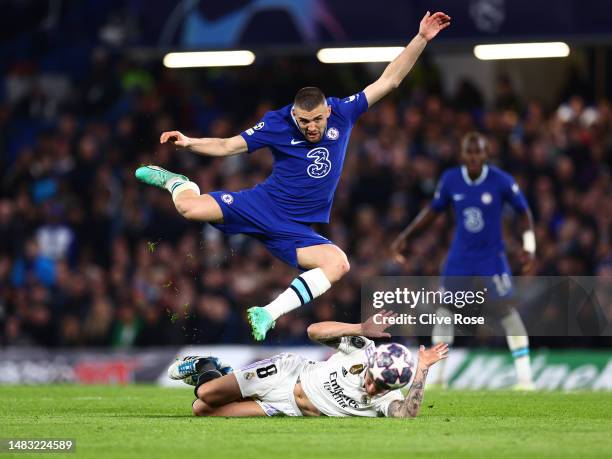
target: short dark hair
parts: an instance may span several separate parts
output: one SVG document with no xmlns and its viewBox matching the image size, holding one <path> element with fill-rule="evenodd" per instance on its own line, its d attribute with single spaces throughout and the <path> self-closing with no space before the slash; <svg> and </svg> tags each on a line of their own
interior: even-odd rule
<svg viewBox="0 0 612 459">
<path fill-rule="evenodd" d="M 487 140 L 485 136 L 480 133 L 476 131 L 471 131 L 464 135 L 461 142 L 461 147 L 462 151 L 466 151 L 472 143 L 477 143 L 478 147 L 486 150 L 487 146 Z"/>
<path fill-rule="evenodd" d="M 316 87 L 304 87 L 297 92 L 294 101 L 294 106 L 295 106 L 307 111 L 311 111 L 320 105 L 325 104 L 326 100 L 324 93 L 320 89 Z"/>
</svg>

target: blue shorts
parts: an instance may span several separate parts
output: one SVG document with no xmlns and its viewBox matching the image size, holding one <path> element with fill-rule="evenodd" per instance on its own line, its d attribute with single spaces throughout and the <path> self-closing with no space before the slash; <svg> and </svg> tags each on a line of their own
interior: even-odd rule
<svg viewBox="0 0 612 459">
<path fill-rule="evenodd" d="M 470 288 L 465 284 L 470 281 L 465 277 L 472 277 L 474 282 L 482 284 L 487 288 L 487 293 L 491 298 L 496 299 L 509 298 L 513 293 L 513 287 L 510 266 L 504 253 L 495 253 L 497 254 L 485 255 L 477 260 L 472 260 L 462 257 L 449 255 L 442 271 L 442 281 L 443 287 L 447 290 L 456 290 Z"/>
<path fill-rule="evenodd" d="M 211 225 L 227 234 L 247 234 L 261 241 L 272 254 L 289 265 L 299 268 L 296 250 L 300 248 L 323 244 L 331 244 L 331 241 L 315 232 L 309 224 L 290 220 L 271 199 L 266 191 L 257 186 L 253 188 L 236 192 L 217 191 L 208 193 L 217 201 L 223 213 L 224 223 Z"/>
</svg>

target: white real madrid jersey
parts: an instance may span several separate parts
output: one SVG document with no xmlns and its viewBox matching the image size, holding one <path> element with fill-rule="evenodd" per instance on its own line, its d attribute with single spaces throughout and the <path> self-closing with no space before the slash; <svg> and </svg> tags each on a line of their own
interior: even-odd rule
<svg viewBox="0 0 612 459">
<path fill-rule="evenodd" d="M 368 359 L 375 349 L 374 342 L 362 336 L 342 337 L 337 352 L 326 361 L 305 366 L 300 376 L 300 380 L 303 391 L 316 408 L 323 414 L 329 416 L 362 416 L 366 417 L 387 416 L 390 403 L 395 400 L 404 400 L 400 390 L 394 390 L 378 396 L 370 397 L 365 390 L 364 385 Z"/>
</svg>

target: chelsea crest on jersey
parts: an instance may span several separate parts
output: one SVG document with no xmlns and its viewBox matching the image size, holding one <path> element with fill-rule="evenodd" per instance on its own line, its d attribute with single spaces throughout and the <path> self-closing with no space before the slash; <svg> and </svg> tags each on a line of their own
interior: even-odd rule
<svg viewBox="0 0 612 459">
<path fill-rule="evenodd" d="M 290 219 L 307 223 L 328 222 L 334 193 L 341 175 L 345 155 L 352 127 L 359 117 L 368 107 L 365 94 L 362 92 L 343 99 L 331 97 L 326 100 L 331 109 L 331 113 L 327 123 L 327 128 L 321 140 L 314 144 L 305 139 L 292 116 L 290 104 L 279 110 L 267 112 L 259 123 L 241 134 L 247 144 L 249 152 L 265 147 L 269 147 L 274 157 L 274 164 L 272 173 L 259 187 L 267 192 L 280 211 Z"/>
</svg>

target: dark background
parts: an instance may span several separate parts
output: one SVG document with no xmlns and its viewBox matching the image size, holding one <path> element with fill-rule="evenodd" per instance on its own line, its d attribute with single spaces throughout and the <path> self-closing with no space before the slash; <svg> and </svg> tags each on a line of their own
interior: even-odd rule
<svg viewBox="0 0 612 459">
<path fill-rule="evenodd" d="M 194 343 L 251 343 L 244 313 L 248 306 L 267 304 L 297 273 L 274 259 L 255 241 L 239 236 L 228 238 L 210 227 L 188 222 L 178 216 L 167 193 L 137 184 L 132 172 L 142 163 L 154 163 L 188 175 L 203 191 L 246 188 L 264 180 L 271 168 L 271 154 L 264 152 L 222 160 L 207 159 L 157 143 L 162 130 L 179 129 L 191 136 L 227 137 L 255 124 L 265 111 L 288 103 L 300 86 L 319 85 L 327 95 L 346 96 L 364 88 L 385 66 L 322 65 L 314 57 L 314 43 L 339 39 L 320 33 L 314 42 L 302 39 L 293 27 L 272 27 L 284 21 L 285 10 L 269 11 L 244 30 L 249 33 L 235 43 L 258 48 L 256 65 L 247 68 L 172 70 L 161 67 L 162 50 L 182 47 L 179 34 L 161 48 L 159 40 L 174 2 L 114 1 L 8 1 L 0 23 L 2 77 L 0 91 L 0 337 L 1 345 L 86 346 L 128 347 Z M 359 320 L 359 292 L 362 279 L 377 275 L 437 275 L 451 238 L 452 218 L 447 215 L 412 243 L 405 267 L 392 262 L 388 247 L 395 236 L 431 198 L 441 172 L 457 163 L 458 141 L 468 130 L 481 129 L 491 140 L 491 161 L 517 177 L 535 215 L 538 246 L 537 275 L 612 275 L 611 227 L 612 223 L 612 113 L 610 104 L 608 11 L 602 2 L 569 1 L 553 2 L 484 2 L 500 8 L 504 18 L 496 32 L 478 30 L 469 8 L 484 8 L 481 2 L 384 2 L 384 8 L 372 8 L 368 2 L 321 2 L 341 24 L 347 40 L 406 43 L 415 32 L 422 12 L 446 7 L 454 23 L 427 51 L 399 89 L 363 116 L 353 131 L 330 225 L 317 228 L 347 252 L 353 270 L 321 299 L 280 319 L 267 344 L 300 344 L 306 342 L 305 328 L 314 320 Z M 564 38 L 573 48 L 569 60 L 489 64 L 487 77 L 471 78 L 469 71 L 483 65 L 470 56 L 469 42 L 538 37 Z M 199 2 L 199 12 L 214 21 L 253 2 Z M 531 340 L 549 346 L 610 346 L 609 338 Z M 519 238 L 509 212 L 507 238 L 510 259 L 515 269 Z M 317 2 L 304 2 L 304 8 L 313 8 Z M 448 64 L 462 58 L 463 67 Z"/>
</svg>

